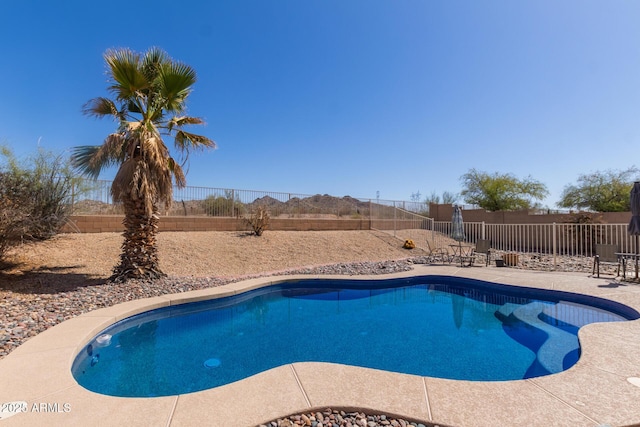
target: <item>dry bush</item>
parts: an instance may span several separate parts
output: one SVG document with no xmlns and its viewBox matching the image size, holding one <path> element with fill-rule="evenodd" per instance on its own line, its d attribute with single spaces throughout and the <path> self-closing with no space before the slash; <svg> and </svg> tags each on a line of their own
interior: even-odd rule
<svg viewBox="0 0 640 427">
<path fill-rule="evenodd" d="M 257 236 L 261 236 L 268 227 L 270 222 L 270 216 L 269 212 L 265 206 L 259 205 L 251 211 L 249 215 L 244 218 L 245 222 L 250 226 L 253 232 Z"/>
<path fill-rule="evenodd" d="M 42 151 L 25 165 L 18 163 L 9 149 L 5 147 L 0 147 L 0 152 L 3 161 L 0 165 L 0 259 L 8 248 L 26 240 L 41 240 L 50 238 L 57 233 L 67 220 L 71 212 L 70 199 L 74 184 L 74 179 L 66 161 L 61 158 Z"/>
<path fill-rule="evenodd" d="M 6 173 L 0 173 L 0 260 L 6 250 L 22 241 L 22 237 L 27 231 L 26 224 L 29 216 L 28 201 L 24 197 L 28 195 L 22 186 L 18 187 L 19 182 L 15 179 L 16 177 Z"/>
<path fill-rule="evenodd" d="M 595 248 L 596 243 L 602 243 L 602 228 L 591 226 L 592 225 L 602 223 L 602 214 L 584 212 L 579 212 L 569 216 L 565 223 L 570 224 L 565 230 L 567 241 L 571 243 L 571 247 L 580 248 L 586 247 Z"/>
</svg>

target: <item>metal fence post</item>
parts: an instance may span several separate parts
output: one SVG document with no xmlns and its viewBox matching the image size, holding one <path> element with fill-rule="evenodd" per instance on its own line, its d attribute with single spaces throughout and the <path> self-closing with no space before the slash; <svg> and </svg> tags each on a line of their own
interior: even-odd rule
<svg viewBox="0 0 640 427">
<path fill-rule="evenodd" d="M 428 226 L 431 231 L 431 242 L 429 243 L 435 243 L 435 230 L 434 219 L 432 218 L 428 218 L 427 222 L 428 224 Z"/>
<path fill-rule="evenodd" d="M 235 217 L 235 191 L 233 188 L 231 191 L 232 204 L 231 202 L 231 211 L 230 215 L 231 217 Z"/>
<path fill-rule="evenodd" d="M 484 236 L 486 235 L 485 232 L 485 223 L 486 222 L 482 221 L 481 230 L 481 237 L 482 235 L 481 239 L 484 240 L 485 240 L 486 237 Z"/>
<path fill-rule="evenodd" d="M 555 221 L 552 225 L 552 242 L 553 260 L 553 264 L 554 270 L 557 269 L 557 244 L 556 229 L 556 225 Z"/>
<path fill-rule="evenodd" d="M 393 223 L 394 227 L 394 237 L 396 237 L 396 211 L 397 213 L 396 203 L 394 200 L 393 203 L 394 211 L 393 209 L 394 215 L 394 219 Z"/>
</svg>

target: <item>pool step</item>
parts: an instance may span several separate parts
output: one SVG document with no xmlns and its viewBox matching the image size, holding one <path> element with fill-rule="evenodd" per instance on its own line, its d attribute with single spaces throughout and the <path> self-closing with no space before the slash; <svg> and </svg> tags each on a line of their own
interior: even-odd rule
<svg viewBox="0 0 640 427">
<path fill-rule="evenodd" d="M 496 316 L 506 324 L 513 324 L 518 321 L 545 333 L 547 337 L 537 350 L 537 361 L 543 368 L 553 373 L 561 372 L 564 368 L 563 364 L 565 356 L 576 349 L 577 345 L 577 338 L 572 334 L 548 324 L 538 317 L 550 306 L 549 303 L 537 302 L 533 302 L 525 305 L 521 305 L 509 303 L 503 305 L 496 312 Z"/>
<path fill-rule="evenodd" d="M 506 303 L 496 310 L 496 314 L 495 312 L 497 318 L 504 322 L 504 319 L 508 318 L 513 312 L 513 311 L 521 306 L 520 304 L 510 303 Z"/>
<path fill-rule="evenodd" d="M 563 301 L 562 304 L 565 309 L 563 310 L 557 310 L 555 305 L 550 306 L 545 308 L 544 312 L 548 317 L 564 323 L 578 329 L 583 326 L 592 322 L 590 318 L 585 316 L 583 318 L 575 316 L 574 312 L 570 310 L 566 310 L 567 306 L 577 306 L 579 309 L 584 307 L 584 306 L 565 301 Z"/>
</svg>

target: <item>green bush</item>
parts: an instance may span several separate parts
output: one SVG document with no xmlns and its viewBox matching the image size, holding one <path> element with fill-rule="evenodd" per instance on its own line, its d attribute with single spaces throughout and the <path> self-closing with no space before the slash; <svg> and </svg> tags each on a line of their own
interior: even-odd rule
<svg viewBox="0 0 640 427">
<path fill-rule="evenodd" d="M 48 239 L 57 233 L 67 220 L 71 212 L 71 198 L 75 180 L 67 160 L 48 152 L 42 151 L 24 163 L 18 162 L 10 149 L 5 146 L 0 146 L 0 258 L 9 247 L 24 241 Z"/>
<path fill-rule="evenodd" d="M 208 196 L 203 202 L 203 209 L 207 215 L 212 216 L 234 217 L 239 218 L 243 216 L 245 210 L 244 206 L 240 201 L 233 198 L 231 194 L 224 196 Z"/>
</svg>

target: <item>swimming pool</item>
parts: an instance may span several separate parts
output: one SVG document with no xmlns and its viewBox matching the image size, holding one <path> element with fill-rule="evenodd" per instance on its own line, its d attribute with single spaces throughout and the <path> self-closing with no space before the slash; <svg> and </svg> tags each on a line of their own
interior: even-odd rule
<svg viewBox="0 0 640 427">
<path fill-rule="evenodd" d="M 484 381 L 523 379 L 560 372 L 572 366 L 579 358 L 578 328 L 588 323 L 637 319 L 640 315 L 633 309 L 611 301 L 570 293 L 520 288 L 446 276 L 424 276 L 408 279 L 378 280 L 373 281 L 349 280 L 330 281 L 318 279 L 282 283 L 230 297 L 149 311 L 114 324 L 100 333 L 82 350 L 73 363 L 72 372 L 79 384 L 92 391 L 115 396 L 161 396 L 194 392 L 233 382 L 280 365 L 303 361 L 333 362 L 425 376 Z"/>
</svg>

